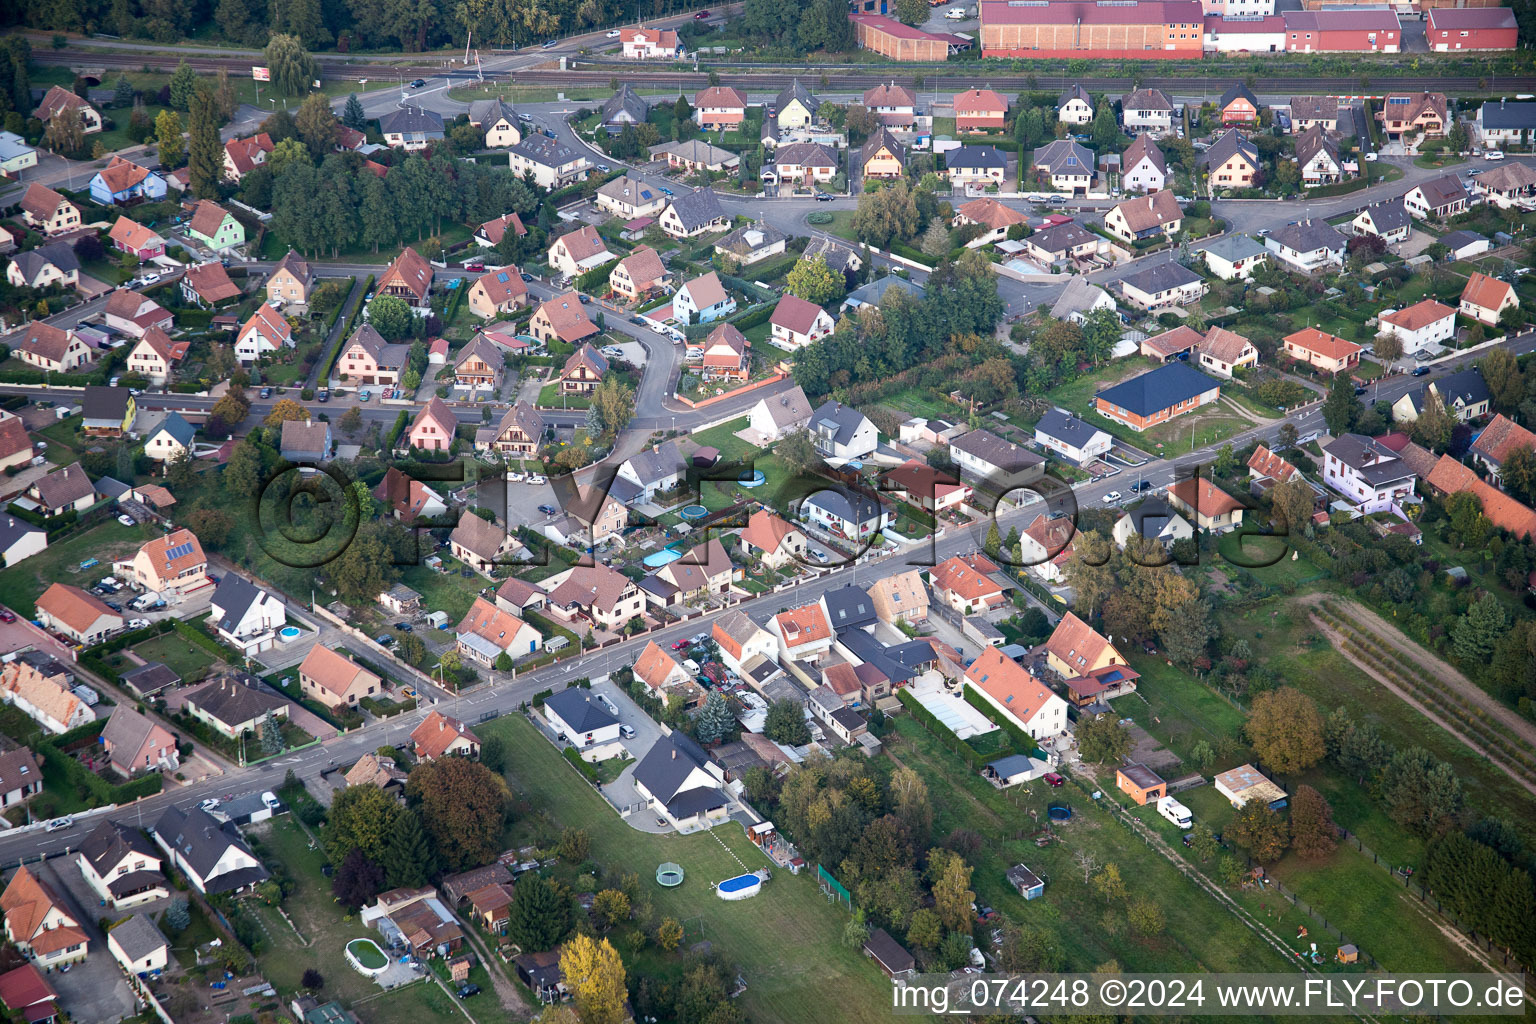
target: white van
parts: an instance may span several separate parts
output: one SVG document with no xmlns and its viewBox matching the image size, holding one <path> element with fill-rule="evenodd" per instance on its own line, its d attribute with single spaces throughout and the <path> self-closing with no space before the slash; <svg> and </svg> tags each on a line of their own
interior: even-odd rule
<svg viewBox="0 0 1536 1024">
<path fill-rule="evenodd" d="M 1183 805 L 1171 796 L 1165 796 L 1159 799 L 1157 806 L 1158 811 L 1163 817 L 1182 829 L 1188 829 L 1192 822 L 1192 815 L 1188 808 Z"/>
</svg>

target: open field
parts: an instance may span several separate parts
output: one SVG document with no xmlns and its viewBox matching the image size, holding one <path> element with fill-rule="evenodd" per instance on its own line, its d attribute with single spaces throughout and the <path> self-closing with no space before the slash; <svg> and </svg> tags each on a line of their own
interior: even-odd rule
<svg viewBox="0 0 1536 1024">
<path fill-rule="evenodd" d="M 591 859 L 610 867 L 639 873 L 659 915 L 675 916 L 688 930 L 687 943 L 706 938 L 726 964 L 740 964 L 748 985 L 739 1002 L 750 1021 L 795 1024 L 818 1022 L 882 1022 L 888 1020 L 889 984 L 858 951 L 848 949 L 839 941 L 847 915 L 829 905 L 808 872 L 797 877 L 779 869 L 759 897 L 739 902 L 722 902 L 708 889 L 711 883 L 770 863 L 746 838 L 739 823 L 727 823 L 706 834 L 657 836 L 632 830 L 522 717 L 509 716 L 476 728 L 483 738 L 500 734 L 508 743 L 508 783 L 561 826 L 584 828 L 591 835 Z M 681 864 L 688 875 L 682 887 L 665 890 L 652 881 L 655 865 L 668 860 Z"/>
</svg>

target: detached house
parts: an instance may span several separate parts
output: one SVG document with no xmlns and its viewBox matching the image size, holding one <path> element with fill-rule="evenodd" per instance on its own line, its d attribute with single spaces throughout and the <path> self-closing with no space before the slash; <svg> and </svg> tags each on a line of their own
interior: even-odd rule
<svg viewBox="0 0 1536 1024">
<path fill-rule="evenodd" d="M 445 128 L 442 116 L 434 111 L 417 106 L 405 105 L 389 111 L 379 117 L 379 127 L 387 146 L 413 152 L 423 150 L 445 138 Z"/>
<path fill-rule="evenodd" d="M 266 163 L 267 156 L 274 150 L 274 144 L 268 133 L 261 133 L 250 137 L 229 139 L 224 146 L 223 161 L 224 177 L 230 181 L 238 183 L 245 174 Z"/>
<path fill-rule="evenodd" d="M 761 399 L 753 407 L 749 415 L 749 427 L 764 439 L 764 443 L 770 443 L 798 430 L 805 429 L 809 422 L 813 409 L 801 388 L 796 384 L 788 391 Z"/>
<path fill-rule="evenodd" d="M 1197 164 L 1208 176 L 1211 187 L 1215 189 L 1247 188 L 1252 187 L 1261 168 L 1260 156 L 1257 149 L 1242 132 L 1236 129 L 1227 129 L 1197 158 Z"/>
<path fill-rule="evenodd" d="M 242 735 L 258 739 L 269 714 L 279 724 L 290 717 L 291 702 L 261 688 L 260 679 L 237 672 L 218 676 L 185 694 L 184 707 L 187 713 L 227 738 L 238 740 Z"/>
<path fill-rule="evenodd" d="M 1473 271 L 1459 299 L 1459 312 L 1486 325 L 1496 326 L 1503 311 L 1507 308 L 1519 308 L 1519 300 L 1512 286 L 1507 283 L 1479 272 Z"/>
<path fill-rule="evenodd" d="M 870 541 L 874 535 L 892 523 L 892 515 L 882 502 L 869 494 L 847 488 L 826 487 L 800 501 L 799 517 L 820 529 L 858 544 Z"/>
<path fill-rule="evenodd" d="M 951 186 L 973 186 L 1002 185 L 1007 168 L 1007 157 L 994 146 L 963 145 L 957 149 L 948 150 L 944 155 L 946 170 Z"/>
<path fill-rule="evenodd" d="M 499 98 L 471 101 L 468 114 L 470 124 L 483 132 L 486 148 L 504 148 L 521 142 L 522 135 L 518 114 L 512 106 Z"/>
<path fill-rule="evenodd" d="M 256 886 L 270 876 L 239 835 L 234 825 L 220 822 L 198 806 L 184 812 L 173 806 L 167 808 L 155 824 L 153 834 L 155 841 L 167 855 L 167 861 L 181 871 L 198 891 L 205 894 L 232 893 Z"/>
<path fill-rule="evenodd" d="M 1042 514 L 1036 516 L 1019 533 L 1019 550 L 1021 563 L 1034 571 L 1036 575 L 1050 583 L 1061 583 L 1064 579 L 1063 568 L 1075 550 L 1072 543 L 1077 529 L 1068 519 L 1052 519 Z"/>
<path fill-rule="evenodd" d="M 237 332 L 235 344 L 236 359 L 243 364 L 253 363 L 263 356 L 294 345 L 291 325 L 274 307 L 265 304 L 259 305 Z"/>
<path fill-rule="evenodd" d="M 1045 461 L 1042 457 L 985 429 L 970 430 L 949 442 L 949 456 L 959 469 L 963 478 L 975 486 L 1000 495 L 1018 487 L 1027 486 L 1044 476 Z"/>
<path fill-rule="evenodd" d="M 1085 193 L 1092 188 L 1095 175 L 1094 153 L 1073 140 L 1056 140 L 1036 150 L 1032 157 L 1037 179 L 1046 178 L 1053 189 L 1068 191 L 1073 194 Z"/>
<path fill-rule="evenodd" d="M 91 104 L 63 86 L 55 85 L 49 87 L 32 116 L 47 125 L 57 116 L 67 110 L 76 110 L 80 116 L 83 133 L 87 135 L 103 131 L 103 121 L 101 115 Z"/>
<path fill-rule="evenodd" d="M 1122 176 L 1122 187 L 1132 191 L 1157 192 L 1164 189 L 1168 176 L 1166 158 L 1151 136 L 1145 134 L 1137 136 L 1121 156 Z"/>
<path fill-rule="evenodd" d="M 733 608 L 716 619 L 711 629 L 711 638 L 717 645 L 722 661 L 731 671 L 748 675 L 752 669 L 775 659 L 777 651 L 776 638 L 754 622 L 740 608 Z"/>
<path fill-rule="evenodd" d="M 1422 413 L 1427 396 L 1432 393 L 1439 399 L 1444 410 L 1458 422 L 1466 422 L 1486 416 L 1491 410 L 1491 393 L 1481 371 L 1475 367 L 1454 373 L 1430 382 L 1419 389 L 1402 396 L 1392 406 L 1393 420 L 1399 422 L 1412 422 Z"/>
<path fill-rule="evenodd" d="M 439 494 L 421 481 L 408 476 L 392 465 L 371 493 L 385 508 L 393 518 L 409 523 L 415 523 L 419 520 L 431 520 L 446 513 L 447 505 Z"/>
<path fill-rule="evenodd" d="M 143 337 L 146 331 L 157 328 L 163 332 L 174 328 L 174 316 L 153 300 L 132 290 L 118 289 L 111 292 L 104 309 L 104 318 L 107 326 L 130 337 L 137 338 Z"/>
<path fill-rule="evenodd" d="M 1406 241 L 1412 231 L 1412 217 L 1401 198 L 1392 201 L 1371 205 L 1360 211 L 1351 223 L 1352 233 L 1358 236 L 1369 235 L 1379 237 L 1388 245 Z"/>
<path fill-rule="evenodd" d="M 32 183 L 28 187 L 20 203 L 24 222 L 47 237 L 79 229 L 82 222 L 78 207 L 59 193 L 39 183 Z"/>
<path fill-rule="evenodd" d="M 485 667 L 492 667 L 503 654 L 514 660 L 537 652 L 542 644 L 542 637 L 538 631 L 526 622 L 482 597 L 477 597 L 470 609 L 459 623 L 456 632 L 458 651 Z"/>
<path fill-rule="evenodd" d="M 559 375 L 559 389 L 562 394 L 586 395 L 594 391 L 610 368 L 607 359 L 592 345 L 584 343 L 568 358 Z"/>
<path fill-rule="evenodd" d="M 588 318 L 577 293 L 568 292 L 545 301 L 539 306 L 529 324 L 529 333 L 543 344 L 558 340 L 574 345 L 599 332 L 598 328 Z"/>
<path fill-rule="evenodd" d="M 677 239 L 694 237 L 713 231 L 724 230 L 730 226 L 731 219 L 725 212 L 715 192 L 709 188 L 701 188 L 689 193 L 674 197 L 662 214 L 658 223 L 665 234 Z"/>
<path fill-rule="evenodd" d="M 693 678 L 670 653 L 651 640 L 638 657 L 633 667 L 634 677 L 643 683 L 651 695 L 664 702 L 668 699 L 669 691 L 686 688 L 693 684 Z"/>
<path fill-rule="evenodd" d="M 458 421 L 454 412 L 443 400 L 435 396 L 423 407 L 407 430 L 405 436 L 410 447 L 427 451 L 448 451 L 457 435 Z"/>
<path fill-rule="evenodd" d="M 1182 212 L 1171 190 L 1162 190 L 1145 197 L 1129 199 L 1112 208 L 1105 217 L 1105 228 L 1114 236 L 1128 243 L 1160 235 L 1170 238 L 1178 232 L 1182 225 Z"/>
<path fill-rule="evenodd" d="M 492 248 L 500 244 L 510 229 L 514 237 L 524 237 L 528 232 L 516 212 L 510 212 L 502 216 L 482 223 L 475 234 L 475 243 L 482 248 Z"/>
<path fill-rule="evenodd" d="M 36 249 L 14 254 L 6 273 L 6 279 L 12 286 L 39 289 L 45 289 L 55 285 L 70 288 L 77 288 L 79 284 L 79 261 L 72 247 L 64 241 L 53 241 Z"/>
<path fill-rule="evenodd" d="M 586 271 L 594 269 L 613 260 L 613 255 L 609 252 L 603 239 L 592 225 L 584 225 L 577 230 L 560 237 L 551 245 L 548 255 L 548 264 L 567 278 L 573 278 Z"/>
<path fill-rule="evenodd" d="M 114 709 L 100 737 L 110 766 L 123 777 L 131 777 L 141 772 L 165 770 L 174 772 L 180 765 L 175 735 L 128 704 L 119 704 Z"/>
<path fill-rule="evenodd" d="M 708 323 L 734 312 L 737 308 L 735 300 L 727 293 L 716 272 L 712 271 L 704 275 L 685 282 L 678 289 L 672 302 L 673 316 L 681 323 L 695 324 Z"/>
<path fill-rule="evenodd" d="M 0 911 L 4 914 L 5 937 L 37 966 L 46 969 L 86 959 L 89 937 L 58 893 L 39 875 L 23 864 L 0 895 Z M 50 1013 L 36 1020 L 53 1019 Z M 52 1007 L 51 1002 L 38 1005 Z"/>
<path fill-rule="evenodd" d="M 566 573 L 550 591 L 548 601 L 549 610 L 567 623 L 584 616 L 597 628 L 619 632 L 632 619 L 645 611 L 645 595 L 635 583 L 613 569 L 598 565 L 579 565 Z"/>
<path fill-rule="evenodd" d="M 865 91 L 862 97 L 863 105 L 875 115 L 886 128 L 908 129 L 914 126 L 916 121 L 916 98 L 911 90 L 902 86 L 896 86 L 893 81 L 888 84 L 879 85 Z"/>
<path fill-rule="evenodd" d="M 1207 285 L 1201 276 L 1183 265 L 1175 262 L 1164 262 L 1128 275 L 1120 281 L 1121 295 L 1130 306 L 1150 311 L 1176 306 L 1183 306 L 1197 301 L 1207 292 Z"/>
<path fill-rule="evenodd" d="M 1304 274 L 1342 265 L 1348 240 L 1324 220 L 1307 219 L 1277 229 L 1264 239 L 1266 246 L 1283 262 Z"/>
<path fill-rule="evenodd" d="M 352 662 L 349 658 L 321 644 L 316 644 L 311 650 L 299 667 L 300 688 L 304 695 L 318 701 L 333 710 L 356 705 L 364 697 L 376 696 L 382 692 L 382 682 L 378 676 Z"/>
<path fill-rule="evenodd" d="M 645 123 L 648 119 L 651 108 L 651 104 L 639 95 L 628 82 L 623 82 L 617 92 L 605 102 L 601 110 L 602 126 L 609 135 L 620 135 L 624 128 Z"/>
<path fill-rule="evenodd" d="M 1217 240 L 1201 250 L 1207 269 L 1222 280 L 1248 280 L 1254 270 L 1268 262 L 1268 249 L 1247 235 L 1229 235 Z"/>
<path fill-rule="evenodd" d="M 1344 170 L 1337 143 L 1327 135 L 1323 129 L 1316 126 L 1304 133 L 1296 140 L 1295 157 L 1300 168 L 1302 181 L 1305 186 L 1312 187 L 1336 183 L 1344 179 Z"/>
<path fill-rule="evenodd" d="M 160 327 L 154 327 L 146 331 L 130 351 L 126 366 L 129 372 L 142 374 L 152 386 L 163 386 L 170 378 L 174 368 L 185 356 L 190 346 L 190 341 L 173 341 Z"/>
<path fill-rule="evenodd" d="M 378 279 L 376 286 L 376 294 L 400 298 L 413 308 L 424 310 L 428 307 L 431 288 L 434 278 L 434 272 L 429 262 L 411 247 L 407 246 Z"/>
<path fill-rule="evenodd" d="M 1004 655 L 995 647 L 984 647 L 965 673 L 964 682 L 966 689 L 979 695 L 984 702 L 1003 714 L 1034 739 L 1038 741 L 1064 734 L 1068 724 L 1066 702 L 1016 662 Z"/>
<path fill-rule="evenodd" d="M 705 381 L 726 380 L 744 380 L 748 377 L 750 360 L 749 353 L 750 342 L 733 326 L 727 323 L 716 327 L 704 341 L 699 371 Z"/>
<path fill-rule="evenodd" d="M 864 458 L 874 452 L 878 444 L 878 431 L 873 422 L 855 408 L 830 399 L 815 410 L 808 425 L 812 440 L 818 452 L 827 459 L 843 463 Z"/>
<path fill-rule="evenodd" d="M 831 649 L 835 636 L 819 603 L 812 603 L 780 613 L 769 619 L 765 627 L 778 638 L 780 660 L 787 659 L 802 662 L 817 662 Z"/>
<path fill-rule="evenodd" d="M 770 318 L 771 330 L 769 339 L 772 344 L 792 352 L 797 350 L 833 333 L 835 325 L 830 315 L 820 306 L 791 294 L 786 293 L 778 302 Z"/>
<path fill-rule="evenodd" d="M 1502 414 L 1497 414 L 1478 434 L 1470 446 L 1469 454 L 1487 470 L 1492 480 L 1496 483 L 1500 481 L 1503 462 L 1517 449 L 1536 449 L 1536 434 L 1514 422 Z"/>
<path fill-rule="evenodd" d="M 194 208 L 193 214 L 186 224 L 185 234 L 214 252 L 225 252 L 244 244 L 246 240 L 245 229 L 241 222 L 217 204 L 209 200 L 199 200 Z"/>
<path fill-rule="evenodd" d="M 409 345 L 398 343 L 390 344 L 370 323 L 364 323 L 353 332 L 335 366 L 335 371 L 344 382 L 390 388 L 397 387 L 408 363 Z"/>
<path fill-rule="evenodd" d="M 1258 350 L 1248 338 L 1218 326 L 1209 330 L 1197 349 L 1199 365 L 1204 370 L 1221 377 L 1232 378 L 1236 369 L 1257 367 L 1259 358 Z"/>
<path fill-rule="evenodd" d="M 434 710 L 411 733 L 411 742 L 418 761 L 428 761 L 447 756 L 478 757 L 482 742 L 464 723 Z"/>
<path fill-rule="evenodd" d="M 968 247 L 976 247 L 1004 240 L 1014 225 L 1027 225 L 1027 216 L 988 197 L 981 197 L 965 202 L 956 209 L 954 221 L 956 225 L 974 224 L 983 229 L 982 233 L 968 243 Z M 891 282 L 901 281 L 900 278 L 891 277 L 883 280 Z"/>
<path fill-rule="evenodd" d="M 787 238 L 784 233 L 762 221 L 755 221 L 734 230 L 716 242 L 714 247 L 716 254 L 729 256 L 739 267 L 749 266 L 785 252 Z"/>
<path fill-rule="evenodd" d="M 1086 125 L 1092 122 L 1095 112 L 1090 93 L 1081 85 L 1073 84 L 1059 98 L 1057 104 L 1058 122 L 1077 125 Z"/>
<path fill-rule="evenodd" d="M 1139 89 L 1122 98 L 1122 110 L 1124 127 L 1128 130 L 1138 131 L 1166 132 L 1171 130 L 1175 107 L 1166 94 L 1158 89 Z"/>
<path fill-rule="evenodd" d="M 1414 217 L 1422 219 L 1431 216 L 1444 219 L 1465 211 L 1471 207 L 1471 197 L 1459 178 L 1452 173 L 1414 186 L 1407 191 L 1402 198 L 1405 206 Z"/>
<path fill-rule="evenodd" d="M 1361 511 L 1367 513 L 1388 508 L 1394 503 L 1413 495 L 1416 476 L 1399 454 L 1377 440 L 1357 434 L 1345 433 L 1324 446 L 1323 482 L 1356 503 Z"/>
<path fill-rule="evenodd" d="M 123 616 L 106 605 L 98 598 L 77 587 L 56 582 L 51 584 L 36 601 L 37 620 L 45 627 L 85 647 L 95 646 L 123 627 Z"/>
<path fill-rule="evenodd" d="M 477 333 L 461 350 L 454 362 L 454 379 L 457 386 L 472 389 L 488 389 L 494 392 L 499 388 L 505 361 L 502 350 L 481 333 Z"/>
<path fill-rule="evenodd" d="M 528 291 L 517 266 L 509 266 L 502 269 L 490 271 L 481 276 L 470 288 L 467 303 L 471 312 L 485 319 L 490 319 L 498 315 L 511 313 L 527 304 Z"/>
<path fill-rule="evenodd" d="M 1095 411 L 1138 432 L 1219 400 L 1220 383 L 1181 362 L 1172 362 L 1100 392 L 1094 398 Z"/>
<path fill-rule="evenodd" d="M 188 267 L 183 276 L 180 288 L 184 300 L 197 306 L 208 308 L 224 304 L 242 296 L 242 290 L 230 278 L 222 263 L 218 261 L 212 261 Z"/>
<path fill-rule="evenodd" d="M 94 504 L 96 499 L 95 487 L 79 462 L 75 462 L 63 468 L 57 469 L 33 482 L 26 491 L 26 496 L 32 499 L 36 506 L 36 512 L 47 519 L 70 512 L 84 512 Z"/>
<path fill-rule="evenodd" d="M 149 228 L 121 215 L 114 224 L 109 233 L 108 238 L 115 250 L 133 255 L 141 260 L 152 260 L 165 254 L 165 240 Z"/>
<path fill-rule="evenodd" d="M 497 426 L 491 445 L 495 450 L 509 456 L 524 458 L 536 456 L 543 443 L 545 428 L 544 421 L 532 404 L 526 401 L 519 401 L 507 410 Z"/>
<path fill-rule="evenodd" d="M 623 299 L 634 302 L 654 291 L 665 287 L 670 282 L 670 275 L 655 250 L 648 246 L 642 246 L 616 264 L 608 279 L 611 292 Z"/>
<path fill-rule="evenodd" d="M 795 561 L 805 561 L 807 541 L 803 532 L 786 520 L 766 509 L 760 509 L 749 517 L 747 525 L 740 534 L 741 548 L 745 557 L 759 557 L 766 566 L 772 569 L 778 569 Z"/>
<path fill-rule="evenodd" d="M 114 154 L 109 160 L 108 165 L 93 176 L 88 187 L 91 197 L 97 202 L 105 206 L 134 204 L 141 201 L 162 199 L 166 196 L 167 188 L 164 178 L 144 167 Z"/>
<path fill-rule="evenodd" d="M 91 361 L 91 349 L 71 330 L 64 330 L 34 319 L 20 334 L 7 339 L 12 351 L 26 364 L 55 373 L 68 372 L 84 366 Z"/>
<path fill-rule="evenodd" d="M 1219 532 L 1241 526 L 1245 506 L 1240 501 L 1203 477 L 1186 477 L 1168 485 L 1166 498 L 1173 507 L 1189 514 L 1194 523 L 1199 529 Z"/>
<path fill-rule="evenodd" d="M 212 597 L 209 621 L 222 640 L 244 654 L 253 655 L 272 648 L 276 643 L 276 634 L 286 623 L 286 606 L 278 595 L 249 581 L 233 572 L 226 572 L 215 589 Z"/>
<path fill-rule="evenodd" d="M 676 29 L 649 29 L 641 27 L 634 29 L 621 29 L 620 34 L 621 51 L 624 57 L 636 59 L 675 58 L 682 53 Z"/>
<path fill-rule="evenodd" d="M 642 451 L 624 461 L 619 467 L 609 487 L 609 495 L 629 506 L 652 503 L 657 494 L 676 490 L 683 480 L 686 464 L 676 441 L 669 441 Z"/>
<path fill-rule="evenodd" d="M 1113 445 L 1112 435 L 1059 408 L 1052 408 L 1042 415 L 1035 428 L 1035 440 L 1043 448 L 1079 466 L 1085 465 L 1103 457 Z"/>
<path fill-rule="evenodd" d="M 669 198 L 659 187 L 652 185 L 635 175 L 627 173 L 607 182 L 598 189 L 595 198 L 596 206 L 626 221 L 659 214 L 666 206 Z"/>
<path fill-rule="evenodd" d="M 1407 132 L 1418 132 L 1427 137 L 1444 135 L 1448 125 L 1449 105 L 1445 93 L 1412 93 L 1389 93 L 1383 102 L 1381 112 L 1378 117 L 1389 136 L 1395 138 Z"/>
<path fill-rule="evenodd" d="M 49 734 L 59 735 L 96 720 L 94 712 L 69 688 L 65 674 L 48 676 L 25 661 L 18 660 L 5 665 L 0 671 L 0 699 L 35 721 Z"/>
<path fill-rule="evenodd" d="M 314 267 L 291 248 L 274 269 L 266 282 L 265 287 L 269 303 L 287 305 L 301 310 L 306 308 L 312 291 L 317 281 L 317 277 Z"/>
<path fill-rule="evenodd" d="M 739 127 L 745 119 L 746 97 L 739 91 L 730 87 L 712 86 L 695 93 L 692 105 L 694 109 L 693 118 L 698 125 L 705 130 L 722 130 Z"/>
<path fill-rule="evenodd" d="M 773 107 L 777 112 L 775 118 L 779 130 L 786 130 L 807 127 L 816 121 L 819 103 L 809 90 L 797 78 L 792 78 L 791 83 L 778 93 Z"/>
<path fill-rule="evenodd" d="M 1045 645 L 1047 666 L 1065 681 L 1097 674 L 1116 666 L 1127 667 L 1126 660 L 1107 638 L 1095 630 L 1072 612 L 1068 612 L 1059 621 Z"/>
<path fill-rule="evenodd" d="M 490 576 L 497 566 L 509 564 L 524 549 L 521 543 L 494 523 L 473 514 L 461 515 L 457 525 L 449 536 L 450 553 L 466 566 L 483 575 Z"/>
<path fill-rule="evenodd" d="M 100 899 L 115 910 L 121 910 L 169 895 L 169 886 L 161 870 L 162 855 L 138 828 L 103 819 L 86 837 L 76 859 L 83 877 Z"/>
<path fill-rule="evenodd" d="M 866 142 L 860 151 L 859 170 L 864 179 L 896 179 L 903 176 L 906 164 L 907 150 L 887 127 L 881 126 Z"/>
<path fill-rule="evenodd" d="M 1427 348 L 1436 348 L 1449 344 L 1454 345 L 1456 330 L 1456 310 L 1435 300 L 1427 298 L 1404 309 L 1383 312 L 1378 316 L 1380 333 L 1393 335 L 1401 340 L 1404 356 L 1410 356 Z"/>
<path fill-rule="evenodd" d="M 145 589 L 163 593 L 185 594 L 207 585 L 207 560 L 196 535 L 187 529 L 181 528 L 145 543 L 136 553 L 130 565 L 132 579 Z"/>
<path fill-rule="evenodd" d="M 991 89 L 971 89 L 953 96 L 953 104 L 956 132 L 991 131 L 1001 131 L 1005 126 L 1009 106 L 1007 100 Z"/>
<path fill-rule="evenodd" d="M 1316 328 L 1309 327 L 1285 337 L 1282 342 L 1284 354 L 1331 375 L 1354 368 L 1359 362 L 1362 347 L 1339 337 L 1325 333 Z"/>
<path fill-rule="evenodd" d="M 729 589 L 734 569 L 733 563 L 718 538 L 712 537 L 707 542 L 696 545 L 677 559 L 656 570 L 654 576 L 670 585 L 672 589 L 664 603 L 692 602 L 709 595 L 724 595 Z"/>
<path fill-rule="evenodd" d="M 929 571 L 929 583 L 935 598 L 962 615 L 975 615 L 1006 604 L 1005 590 L 994 577 L 1002 570 L 982 553 L 975 552 L 964 556 L 952 556 Z"/>
<path fill-rule="evenodd" d="M 1217 102 L 1217 110 L 1222 122 L 1228 124 L 1234 123 L 1257 124 L 1259 120 L 1260 103 L 1249 88 L 1241 83 L 1229 88 Z"/>
</svg>

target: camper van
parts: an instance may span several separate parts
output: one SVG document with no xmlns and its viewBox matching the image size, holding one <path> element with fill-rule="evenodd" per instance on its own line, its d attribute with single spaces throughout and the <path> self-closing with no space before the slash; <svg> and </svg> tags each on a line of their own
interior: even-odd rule
<svg viewBox="0 0 1536 1024">
<path fill-rule="evenodd" d="M 1192 822 L 1192 817 L 1189 809 L 1170 796 L 1165 796 L 1159 799 L 1157 806 L 1158 811 L 1163 817 L 1182 829 L 1189 828 Z"/>
</svg>

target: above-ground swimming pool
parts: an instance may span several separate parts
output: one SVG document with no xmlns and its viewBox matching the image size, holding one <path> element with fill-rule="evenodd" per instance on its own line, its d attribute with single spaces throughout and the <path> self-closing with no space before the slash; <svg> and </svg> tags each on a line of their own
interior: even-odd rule
<svg viewBox="0 0 1536 1024">
<path fill-rule="evenodd" d="M 685 506 L 679 510 L 679 516 L 685 520 L 696 520 L 701 519 L 710 513 L 708 508 L 702 505 L 691 504 Z"/>
<path fill-rule="evenodd" d="M 666 565 L 682 557 L 682 553 L 668 546 L 644 557 L 643 564 L 649 568 L 658 568 Z"/>
<path fill-rule="evenodd" d="M 285 626 L 280 630 L 278 635 L 283 642 L 290 642 L 300 637 L 303 631 L 296 627 L 290 626 Z"/>
<path fill-rule="evenodd" d="M 739 486 L 750 489 L 762 486 L 766 481 L 766 475 L 760 470 L 754 470 L 750 472 L 743 472 L 738 479 Z"/>
<path fill-rule="evenodd" d="M 372 976 L 383 972 L 389 965 L 389 959 L 371 938 L 359 938 L 349 941 L 346 945 L 345 950 L 348 961 L 356 970 L 365 975 Z"/>
<path fill-rule="evenodd" d="M 720 882 L 717 887 L 717 894 L 721 899 L 731 901 L 745 899 L 757 895 L 761 888 L 762 878 L 760 873 L 754 872 L 733 877 Z"/>
<path fill-rule="evenodd" d="M 659 866 L 656 873 L 656 881 L 661 885 L 669 888 L 679 886 L 684 881 L 684 872 L 680 865 L 667 861 Z"/>
</svg>

